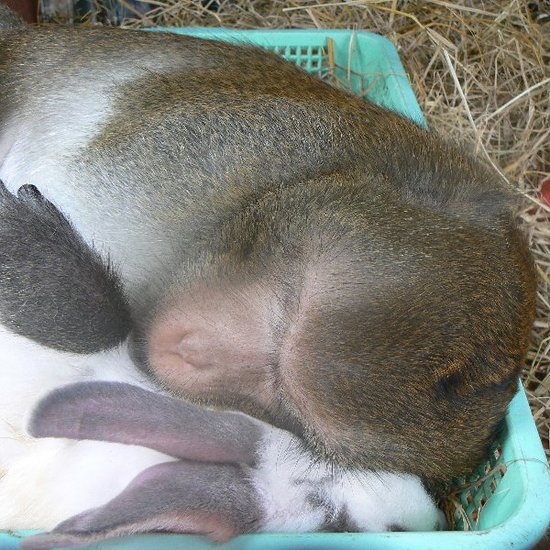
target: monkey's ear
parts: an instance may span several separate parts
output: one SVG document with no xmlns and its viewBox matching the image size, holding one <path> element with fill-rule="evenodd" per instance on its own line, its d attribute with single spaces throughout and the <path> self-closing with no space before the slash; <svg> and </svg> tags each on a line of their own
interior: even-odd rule
<svg viewBox="0 0 550 550">
<path fill-rule="evenodd" d="M 190 403 L 128 384 L 115 382 L 84 382 L 61 387 L 48 394 L 38 404 L 33 412 L 29 425 L 29 433 L 35 437 L 58 437 L 107 441 L 138 445 L 154 449 L 174 457 L 205 462 L 254 464 L 264 435 L 271 427 L 242 413 L 213 411 Z"/>
<path fill-rule="evenodd" d="M 124 491 L 103 506 L 86 511 L 61 523 L 50 533 L 38 535 L 22 540 L 21 550 L 47 550 L 60 547 L 86 545 L 96 540 L 150 531 L 164 531 L 202 534 L 217 542 L 223 542 L 236 535 L 257 530 L 261 520 L 261 509 L 254 489 L 245 471 L 237 465 L 225 464 L 209 464 L 186 461 L 177 461 L 159 464 L 147 469 L 135 478 Z"/>
</svg>

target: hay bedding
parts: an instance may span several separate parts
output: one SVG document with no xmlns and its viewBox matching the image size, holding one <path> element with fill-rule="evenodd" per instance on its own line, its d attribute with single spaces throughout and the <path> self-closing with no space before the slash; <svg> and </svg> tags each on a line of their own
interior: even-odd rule
<svg viewBox="0 0 550 550">
<path fill-rule="evenodd" d="M 550 415 L 550 181 L 546 201 L 542 192 L 543 181 L 550 178 L 550 1 L 497 0 L 449 2 L 441 0 L 428 0 L 421 2 L 390 0 L 351 0 L 344 2 L 234 0 L 154 0 L 147 2 L 152 9 L 144 14 L 124 0 L 119 0 L 135 18 L 123 20 L 126 27 L 160 26 L 220 26 L 244 28 L 353 28 L 370 30 L 388 36 L 396 45 L 410 77 L 415 92 L 431 127 L 473 147 L 493 164 L 512 188 L 518 189 L 525 199 L 519 217 L 534 256 L 539 280 L 537 314 L 530 347 L 522 373 L 531 406 L 546 452 L 549 457 Z M 456 487 L 445 494 L 444 506 L 450 516 L 462 510 Z M 96 20 L 108 20 L 109 12 L 100 8 L 92 17 Z M 466 520 L 460 528 L 470 528 Z M 494 466 L 487 464 L 486 473 Z"/>
</svg>

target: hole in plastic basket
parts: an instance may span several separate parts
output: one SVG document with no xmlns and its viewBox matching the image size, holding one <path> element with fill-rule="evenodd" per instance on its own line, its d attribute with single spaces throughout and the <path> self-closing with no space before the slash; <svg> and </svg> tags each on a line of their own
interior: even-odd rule
<svg viewBox="0 0 550 550">
<path fill-rule="evenodd" d="M 506 472 L 506 467 L 502 460 L 501 445 L 496 441 L 486 461 L 479 466 L 467 479 L 462 478 L 455 480 L 441 497 L 440 506 L 447 518 L 450 530 L 477 530 L 481 512 L 497 489 L 500 481 Z"/>
</svg>

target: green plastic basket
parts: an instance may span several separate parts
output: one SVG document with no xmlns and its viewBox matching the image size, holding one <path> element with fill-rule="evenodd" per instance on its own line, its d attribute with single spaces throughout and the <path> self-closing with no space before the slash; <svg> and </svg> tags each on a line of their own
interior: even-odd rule
<svg viewBox="0 0 550 550">
<path fill-rule="evenodd" d="M 483 550 L 530 549 L 543 535 L 550 523 L 550 471 L 522 386 L 510 405 L 503 430 L 487 460 L 469 480 L 462 480 L 463 486 L 457 496 L 462 505 L 456 511 L 455 523 L 462 531 L 430 532 L 275 534 L 243 535 L 223 545 L 212 545 L 205 538 L 189 535 L 146 535 L 122 538 L 91 544 L 90 548 L 105 550 L 309 550 L 414 550 Z M 209 38 L 256 44 L 274 51 L 295 62 L 308 71 L 324 79 L 334 80 L 358 94 L 414 119 L 418 124 L 426 124 L 394 46 L 385 38 L 371 33 L 340 30 L 237 30 L 190 28 L 155 29 Z M 31 532 L 0 533 L 0 550 L 17 550 L 19 540 Z"/>
</svg>

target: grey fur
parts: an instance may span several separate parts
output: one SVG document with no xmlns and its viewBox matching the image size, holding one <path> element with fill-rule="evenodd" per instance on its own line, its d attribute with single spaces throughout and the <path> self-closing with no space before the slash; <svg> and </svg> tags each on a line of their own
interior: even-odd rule
<svg viewBox="0 0 550 550">
<path fill-rule="evenodd" d="M 86 382 L 64 386 L 48 394 L 35 408 L 29 426 L 29 432 L 36 437 L 59 437 L 110 441 L 145 446 L 175 457 L 208 462 L 226 462 L 245 463 L 253 467 L 257 458 L 256 453 L 266 426 L 252 418 L 239 413 L 214 411 L 128 384 L 113 382 Z"/>
<path fill-rule="evenodd" d="M 105 505 L 85 512 L 62 523 L 49 534 L 23 539 L 20 550 L 46 550 L 69 544 L 73 546 L 96 540 L 147 530 L 146 526 L 157 525 L 156 531 L 168 530 L 172 532 L 197 532 L 189 524 L 190 520 L 211 537 L 220 540 L 241 533 L 254 532 L 261 519 L 259 515 L 260 506 L 246 473 L 240 466 L 231 464 L 204 464 L 186 461 L 162 463 L 146 470 L 131 482 L 124 491 Z"/>
<path fill-rule="evenodd" d="M 25 186 L 20 189 L 17 197 L 8 192 L 4 185 L 0 183 L 0 313 L 2 324 L 17 333 L 51 348 L 78 353 L 92 353 L 118 345 L 129 334 L 130 320 L 126 302 L 116 274 L 110 266 L 105 266 L 97 253 L 85 244 L 62 214 L 32 186 Z"/>
<path fill-rule="evenodd" d="M 257 531 L 263 518 L 257 493 L 254 489 L 247 466 L 255 466 L 265 429 L 255 420 L 238 413 L 212 411 L 127 384 L 103 382 L 73 384 L 60 388 L 47 395 L 35 409 L 28 431 L 36 437 L 66 437 L 76 439 L 95 439 L 147 446 L 183 460 L 155 465 L 142 472 L 118 495 L 105 505 L 82 513 L 63 522 L 50 533 L 24 540 L 21 547 L 25 550 L 49 549 L 63 544 L 80 545 L 90 541 L 144 531 L 200 532 L 216 539 Z"/>
</svg>

